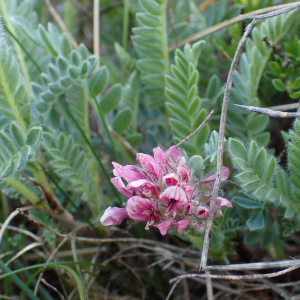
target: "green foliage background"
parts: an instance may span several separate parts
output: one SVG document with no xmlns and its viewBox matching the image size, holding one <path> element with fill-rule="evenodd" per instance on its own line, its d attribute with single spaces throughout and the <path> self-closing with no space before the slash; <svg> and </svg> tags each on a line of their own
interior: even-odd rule
<svg viewBox="0 0 300 300">
<path fill-rule="evenodd" d="M 165 149 L 177 143 L 194 131 L 204 120 L 211 110 L 215 110 L 214 115 L 200 131 L 182 145 L 196 175 L 215 172 L 219 121 L 226 77 L 233 56 L 246 24 L 242 21 L 214 32 L 200 40 L 169 52 L 169 47 L 190 36 L 236 16 L 271 5 L 271 1 L 216 0 L 201 12 L 197 7 L 204 1 L 182 0 L 125 0 L 121 6 L 117 1 L 101 1 L 99 32 L 100 42 L 100 58 L 93 55 L 92 36 L 92 18 L 82 7 L 91 12 L 91 1 L 64 1 L 60 1 L 56 8 L 67 28 L 79 43 L 77 48 L 48 13 L 47 7 L 43 0 L 0 0 L 2 26 L 0 30 L 0 183 L 2 194 L 16 206 L 18 202 L 60 210 L 68 217 L 83 219 L 99 232 L 103 230 L 98 221 L 107 206 L 121 205 L 122 198 L 109 181 L 111 174 L 111 161 L 127 164 L 135 164 L 134 151 L 149 153 L 158 145 Z M 276 258 L 281 257 L 284 237 L 300 230 L 300 121 L 276 122 L 265 116 L 242 110 L 232 104 L 237 104 L 267 107 L 297 102 L 300 96 L 300 26 L 299 9 L 256 24 L 247 42 L 235 74 L 226 127 L 226 150 L 224 164 L 231 168 L 231 182 L 223 186 L 223 196 L 232 201 L 234 208 L 223 210 L 223 217 L 215 222 L 209 256 L 228 263 L 230 254 L 235 254 L 237 232 L 242 232 L 245 245 L 259 241 L 261 246 L 270 249 L 276 248 Z M 31 217 L 52 229 L 59 230 L 60 225 L 44 214 L 33 212 Z M 53 247 L 57 242 L 54 234 L 44 231 L 43 239 Z M 196 248 L 202 247 L 202 237 L 185 237 Z M 278 156 L 286 145 L 286 156 L 279 160 Z M 6 239 L 2 246 L 8 250 L 12 241 Z M 56 203 L 47 203 L 47 195 L 52 195 Z M 19 250 L 26 245 L 20 240 Z M 2 223 L 7 217 L 3 209 Z M 271 217 L 275 211 L 278 218 Z M 82 298 L 82 290 L 79 286 L 79 293 Z"/>
</svg>

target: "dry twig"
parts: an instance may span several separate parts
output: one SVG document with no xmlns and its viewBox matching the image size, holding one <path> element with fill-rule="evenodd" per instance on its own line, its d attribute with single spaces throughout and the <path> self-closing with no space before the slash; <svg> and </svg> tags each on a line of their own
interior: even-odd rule
<svg viewBox="0 0 300 300">
<path fill-rule="evenodd" d="M 180 47 L 186 44 L 200 39 L 215 32 L 227 27 L 231 25 L 236 23 L 241 22 L 247 19 L 251 19 L 261 14 L 265 14 L 269 12 L 275 11 L 289 7 L 293 4 L 296 4 L 300 2 L 296 1 L 291 3 L 278 5 L 265 8 L 261 9 L 242 15 L 233 18 L 228 20 L 226 20 L 220 23 L 205 29 L 182 40 L 178 42 L 178 47 Z M 172 51 L 177 48 L 175 47 L 177 46 L 173 45 L 168 48 L 168 51 Z"/>
<path fill-rule="evenodd" d="M 211 116 L 213 114 L 214 110 L 212 110 L 205 119 L 198 127 L 195 131 L 181 141 L 177 144 L 176 143 L 175 147 L 178 147 L 193 136 L 203 127 Z"/>
<path fill-rule="evenodd" d="M 55 7 L 51 4 L 50 0 L 44 0 L 47 6 L 49 11 L 61 29 L 62 31 L 66 33 L 69 38 L 71 43 L 76 50 L 78 48 L 78 44 L 75 39 L 67 28 L 63 21 L 55 9 Z"/>
<path fill-rule="evenodd" d="M 248 106 L 235 104 L 234 105 L 249 111 L 259 113 L 270 117 L 277 118 L 293 118 L 300 117 L 300 112 L 288 112 L 276 111 L 272 109 L 265 108 L 252 106 Z M 298 105 L 299 107 L 299 104 Z"/>
<path fill-rule="evenodd" d="M 213 279 L 230 280 L 255 280 L 265 278 L 272 278 L 280 276 L 288 273 L 299 268 L 300 268 L 300 264 L 277 272 L 275 272 L 264 274 L 243 275 L 230 275 L 210 274 L 189 274 L 178 276 L 168 282 L 173 283 L 183 279 L 196 278 L 209 278 Z"/>
<path fill-rule="evenodd" d="M 239 60 L 240 55 L 241 55 L 247 39 L 253 27 L 258 21 L 277 16 L 290 11 L 296 9 L 300 7 L 299 1 L 298 3 L 260 16 L 254 17 L 251 23 L 247 26 L 243 35 L 239 43 L 232 62 L 228 75 L 224 94 L 220 124 L 219 133 L 218 149 L 217 164 L 217 177 L 214 186 L 211 199 L 210 208 L 210 212 L 208 218 L 206 222 L 204 240 L 200 266 L 200 270 L 204 270 L 206 266 L 208 250 L 209 246 L 210 234 L 212 228 L 215 205 L 221 182 L 221 177 L 223 161 L 223 157 L 224 143 L 226 120 L 227 116 L 227 112 L 233 80 L 234 73 Z M 250 16 L 246 17 L 249 18 Z"/>
</svg>

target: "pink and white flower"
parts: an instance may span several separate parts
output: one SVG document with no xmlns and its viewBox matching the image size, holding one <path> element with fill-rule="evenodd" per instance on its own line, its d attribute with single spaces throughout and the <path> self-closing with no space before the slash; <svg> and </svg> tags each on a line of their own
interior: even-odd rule
<svg viewBox="0 0 300 300">
<path fill-rule="evenodd" d="M 116 222 L 119 226 L 121 224 L 124 219 L 129 217 L 127 212 L 125 208 L 112 207 L 108 207 L 105 211 L 103 215 L 100 220 L 101 223 L 105 226 L 114 225 Z"/>
<path fill-rule="evenodd" d="M 161 219 L 160 214 L 161 213 L 157 212 L 155 203 L 149 199 L 143 198 L 139 196 L 134 196 L 130 198 L 129 198 L 126 205 L 126 210 L 130 218 L 136 221 L 147 221 L 147 223 L 146 228 L 147 230 L 149 225 L 153 225 L 156 220 L 160 220 Z"/>
<path fill-rule="evenodd" d="M 113 165 L 115 169 L 115 171 L 114 175 L 123 177 L 128 183 L 139 179 L 144 179 L 145 177 L 144 175 L 140 173 L 136 167 L 130 165 L 124 166 L 121 165 L 115 162 L 112 162 Z"/>
<path fill-rule="evenodd" d="M 173 219 L 169 219 L 169 220 L 162 222 L 156 225 L 153 226 L 157 228 L 158 228 L 161 234 L 162 235 L 166 235 L 167 231 L 173 226 L 174 222 L 174 220 Z"/>
<path fill-rule="evenodd" d="M 151 174 L 157 179 L 161 178 L 160 177 L 164 172 L 164 170 L 162 166 L 157 162 L 149 155 L 147 154 L 139 153 L 136 155 L 136 159 L 139 164 L 145 169 L 145 171 Z"/>
<path fill-rule="evenodd" d="M 188 201 L 185 191 L 181 188 L 177 186 L 170 186 L 172 187 L 168 187 L 161 195 L 159 199 L 165 202 L 167 202 L 168 206 L 167 210 L 164 215 L 168 215 L 172 210 L 174 212 L 172 216 L 176 215 L 177 212 L 180 207 L 185 205 Z"/>
<path fill-rule="evenodd" d="M 188 227 L 191 222 L 189 219 L 184 219 L 179 221 L 175 223 L 174 222 L 174 226 L 176 226 L 178 230 L 178 234 L 179 233 Z"/>
<path fill-rule="evenodd" d="M 175 186 L 179 184 L 179 180 L 178 176 L 174 173 L 171 173 L 166 175 L 162 178 L 164 183 L 168 186 Z"/>
<path fill-rule="evenodd" d="M 209 209 L 203 206 L 198 206 L 196 213 L 196 215 L 198 218 L 202 218 L 206 217 L 209 213 Z"/>
<path fill-rule="evenodd" d="M 159 188 L 156 184 L 149 180 L 145 179 L 141 179 L 139 180 L 130 182 L 127 186 L 127 188 L 137 195 L 139 195 L 145 197 L 149 197 L 149 198 L 153 196 L 158 197 L 159 189 Z"/>
</svg>

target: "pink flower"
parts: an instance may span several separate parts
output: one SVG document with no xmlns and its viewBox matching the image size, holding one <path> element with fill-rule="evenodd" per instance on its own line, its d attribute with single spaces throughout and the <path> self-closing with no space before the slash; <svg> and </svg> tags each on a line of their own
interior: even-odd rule
<svg viewBox="0 0 300 300">
<path fill-rule="evenodd" d="M 188 169 L 184 166 L 179 166 L 178 169 L 178 173 L 181 181 L 188 182 L 189 180 L 189 173 Z"/>
<path fill-rule="evenodd" d="M 180 158 L 180 154 L 175 146 L 171 146 L 168 151 L 168 152 L 172 159 L 176 162 L 178 162 Z"/>
<path fill-rule="evenodd" d="M 165 211 L 165 215 L 167 215 L 172 211 L 174 212 L 173 216 L 175 216 L 179 208 L 184 205 L 187 204 L 188 200 L 185 191 L 181 188 L 177 186 L 170 186 L 172 187 L 168 187 L 161 195 L 159 199 L 168 203 L 168 207 L 166 213 Z"/>
<path fill-rule="evenodd" d="M 184 190 L 188 199 L 190 200 L 191 197 L 193 193 L 194 189 L 187 183 L 181 183 L 179 186 Z"/>
<path fill-rule="evenodd" d="M 188 203 L 184 208 L 182 213 L 184 214 L 182 215 L 192 215 L 192 211 L 193 207 L 192 203 Z"/>
<path fill-rule="evenodd" d="M 103 215 L 100 220 L 100 223 L 101 221 L 102 225 L 107 226 L 112 225 L 116 223 L 119 225 L 121 224 L 124 219 L 128 217 L 128 214 L 125 208 L 112 207 L 108 207 L 105 211 Z"/>
<path fill-rule="evenodd" d="M 173 224 L 178 228 L 178 233 L 179 233 L 188 227 L 191 221 L 188 219 L 185 219 L 181 220 Z"/>
<path fill-rule="evenodd" d="M 129 198 L 126 205 L 126 210 L 130 218 L 136 221 L 147 221 L 146 229 L 148 229 L 148 226 L 153 224 L 156 220 L 160 220 L 161 218 L 159 212 L 156 211 L 156 206 L 154 202 L 148 199 L 140 197 L 141 196 L 134 196 L 130 198 Z"/>
<path fill-rule="evenodd" d="M 196 225 L 195 229 L 200 229 L 204 228 L 204 225 L 201 223 L 200 223 Z"/>
<path fill-rule="evenodd" d="M 153 226 L 157 228 L 158 228 L 161 234 L 162 235 L 166 235 L 167 231 L 171 228 L 174 222 L 174 219 L 170 219 L 170 220 L 165 221 L 156 225 Z"/>
<path fill-rule="evenodd" d="M 120 193 L 127 198 L 130 198 L 133 194 L 133 192 L 128 189 L 123 182 L 121 178 L 122 177 L 115 177 L 110 179 L 113 184 Z"/>
<path fill-rule="evenodd" d="M 196 215 L 198 218 L 202 218 L 206 217 L 209 213 L 209 209 L 203 206 L 198 206 L 197 210 Z"/>
<path fill-rule="evenodd" d="M 148 172 L 153 175 L 158 180 L 164 171 L 163 167 L 150 156 L 151 155 L 141 153 L 137 153 L 136 158 L 137 162 L 144 168 L 146 172 Z"/>
<path fill-rule="evenodd" d="M 222 174 L 221 181 L 223 181 L 225 180 L 229 177 L 230 173 L 230 169 L 224 166 L 222 168 Z M 201 181 L 201 183 L 207 183 L 215 181 L 217 177 L 217 174 L 213 174 L 215 175 L 210 176 L 207 178 Z"/>
<path fill-rule="evenodd" d="M 223 206 L 227 206 L 231 208 L 233 207 L 231 203 L 231 202 L 226 199 L 221 197 L 217 197 L 216 202 L 216 207 L 221 208 Z"/>
<path fill-rule="evenodd" d="M 158 186 L 149 180 L 145 179 L 141 179 L 139 180 L 130 182 L 127 186 L 127 188 L 134 192 L 138 192 L 137 195 L 140 195 L 144 197 L 151 197 L 154 195 L 157 199 L 159 190 Z"/>
<path fill-rule="evenodd" d="M 168 186 L 174 186 L 179 184 L 179 179 L 177 175 L 173 173 L 172 173 L 165 175 L 163 178 L 163 182 Z"/>
<path fill-rule="evenodd" d="M 136 167 L 130 165 L 124 166 L 121 165 L 115 162 L 112 162 L 113 165 L 115 169 L 115 173 L 114 171 L 115 176 L 120 176 L 124 178 L 128 183 L 139 179 L 143 179 L 146 177 L 138 171 Z"/>
<path fill-rule="evenodd" d="M 163 150 L 159 147 L 155 148 L 154 147 L 153 152 L 155 161 L 164 166 L 168 165 L 169 163 L 170 165 L 170 162 L 167 156 Z"/>
</svg>

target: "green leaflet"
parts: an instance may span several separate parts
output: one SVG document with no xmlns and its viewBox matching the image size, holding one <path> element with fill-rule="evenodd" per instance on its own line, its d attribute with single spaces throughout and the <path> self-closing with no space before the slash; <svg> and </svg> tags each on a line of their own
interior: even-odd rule
<svg viewBox="0 0 300 300">
<path fill-rule="evenodd" d="M 287 154 L 288 152 L 288 165 L 290 173 L 292 185 L 292 189 L 299 201 L 300 183 L 300 166 L 299 162 L 300 154 L 300 122 L 298 118 L 297 118 L 294 124 L 294 131 L 290 131 L 290 136 L 291 140 L 289 144 Z"/>
<path fill-rule="evenodd" d="M 12 52 L 12 49 L 8 49 L 6 42 L 4 38 L 0 38 L 0 97 L 1 111 L 11 119 L 17 121 L 24 131 L 28 128 L 24 119 L 21 115 L 21 109 L 26 103 L 23 98 L 21 94 L 22 90 L 22 83 L 23 79 L 19 71 L 18 63 Z"/>
<path fill-rule="evenodd" d="M 175 118 L 170 118 L 169 122 L 176 141 L 183 139 L 197 129 L 197 128 L 204 120 L 207 114 L 205 109 L 200 110 L 201 102 L 198 96 L 198 89 L 197 87 L 199 75 L 196 67 L 199 54 L 205 43 L 203 40 L 191 46 L 187 44 L 184 48 L 184 53 L 177 49 L 175 58 L 176 64 L 171 67 L 173 76 L 165 75 L 167 86 L 165 90 L 168 100 L 167 107 L 170 112 Z M 181 146 L 190 154 L 200 153 L 209 136 L 210 131 L 209 126 L 206 124 L 188 141 Z"/>
<path fill-rule="evenodd" d="M 251 141 L 250 145 L 246 146 L 240 141 L 230 138 L 228 145 L 228 152 L 231 159 L 238 172 L 236 176 L 237 180 L 241 183 L 241 187 L 245 192 L 250 194 L 262 203 L 268 201 L 278 204 L 286 208 L 285 217 L 290 218 L 296 213 L 300 216 L 300 206 L 297 194 L 299 186 L 296 175 L 300 178 L 299 170 L 300 166 L 297 159 L 295 161 L 293 151 L 295 154 L 294 145 L 291 143 L 289 147 L 289 167 L 291 174 L 291 180 L 286 172 L 277 165 L 275 157 L 268 154 L 265 148 L 259 147 L 255 141 Z M 263 227 L 263 222 L 261 217 L 253 216 L 247 224 L 250 230 L 258 229 Z M 249 200 L 244 200 L 240 198 L 233 198 L 237 200 L 237 204 L 243 207 L 249 206 L 248 208 L 254 203 L 248 204 Z M 295 185 L 292 187 L 291 181 Z M 294 126 L 296 127 L 297 120 Z M 296 167 L 293 166 L 295 162 Z"/>
<path fill-rule="evenodd" d="M 87 107 L 87 90 L 85 81 L 87 76 L 92 72 L 96 65 L 97 61 L 96 56 L 89 56 L 88 51 L 84 45 L 80 45 L 77 50 L 72 50 L 70 43 L 64 34 L 61 39 L 58 36 L 58 41 L 55 41 L 55 51 L 57 51 L 56 60 L 56 64 L 48 64 L 47 73 L 42 73 L 42 84 L 38 83 L 32 83 L 33 97 L 36 107 L 39 113 L 45 116 L 57 100 L 58 96 L 64 92 L 72 97 L 72 101 L 69 103 L 73 110 L 75 117 L 79 115 L 78 119 L 81 124 L 85 121 L 86 123 Z M 97 95 L 102 92 L 107 82 L 108 76 L 108 71 L 106 67 L 102 67 L 96 72 L 89 81 L 89 90 L 92 95 L 96 94 Z M 52 38 L 57 37 L 57 28 L 53 25 L 47 27 L 50 30 L 48 34 Z M 85 132 L 87 132 L 86 125 L 85 128 Z M 81 116 L 85 113 L 85 117 Z"/>
<path fill-rule="evenodd" d="M 47 151 L 51 154 L 51 158 L 49 162 L 59 176 L 63 178 L 67 177 L 69 184 L 68 190 L 72 190 L 83 194 L 92 192 L 92 183 L 88 166 L 87 159 L 85 154 L 75 142 L 71 136 L 67 138 L 62 132 L 55 140 L 52 135 L 53 134 L 44 133 L 43 138 L 43 144 Z"/>
<path fill-rule="evenodd" d="M 236 72 L 234 76 L 234 85 L 240 96 L 238 100 L 241 104 L 248 105 L 261 106 L 259 99 L 256 98 L 259 85 L 261 81 L 263 73 L 265 69 L 270 56 L 273 50 L 260 40 L 264 36 L 275 45 L 284 37 L 288 28 L 292 23 L 297 12 L 290 12 L 290 13 L 277 16 L 266 20 L 252 30 L 252 39 L 248 39 L 245 48 L 245 52 L 241 55 L 239 65 L 239 71 Z M 238 126 L 242 133 L 240 134 L 235 133 L 235 136 L 240 136 L 244 135 L 243 139 L 249 139 L 254 138 L 260 145 L 267 146 L 269 141 L 269 135 L 265 132 L 263 137 L 260 136 L 263 132 L 269 122 L 269 117 L 265 116 L 260 116 L 237 109 L 229 107 L 228 112 L 228 124 L 235 124 L 235 120 L 237 112 L 246 121 L 247 135 L 245 137 L 245 130 L 244 126 Z M 279 79 L 274 79 L 273 83 L 276 89 L 280 91 L 285 91 L 287 88 L 285 84 Z M 272 61 L 272 67 L 275 72 L 280 72 L 281 67 L 276 63 Z"/>
<path fill-rule="evenodd" d="M 169 73 L 169 62 L 167 45 L 166 22 L 166 1 L 140 0 L 140 4 L 145 12 L 137 14 L 137 19 L 142 26 L 133 29 L 134 34 L 132 40 L 136 49 L 141 55 L 140 59 L 137 60 L 137 66 L 143 73 L 142 80 L 146 87 L 151 87 L 145 89 L 146 94 L 151 98 L 151 106 L 156 106 L 161 105 L 164 100 L 164 95 L 163 91 L 165 86 L 164 75 Z M 150 77 L 148 74 L 154 75 Z"/>
<path fill-rule="evenodd" d="M 26 136 L 22 129 L 16 123 L 12 123 L 9 129 L 5 131 L 0 131 L 0 148 L 1 152 L 0 157 L 0 180 L 4 178 L 8 177 L 19 171 L 23 170 L 29 162 L 33 162 L 36 157 L 36 146 L 40 143 L 42 134 L 42 127 L 35 127 L 31 128 Z"/>
</svg>

